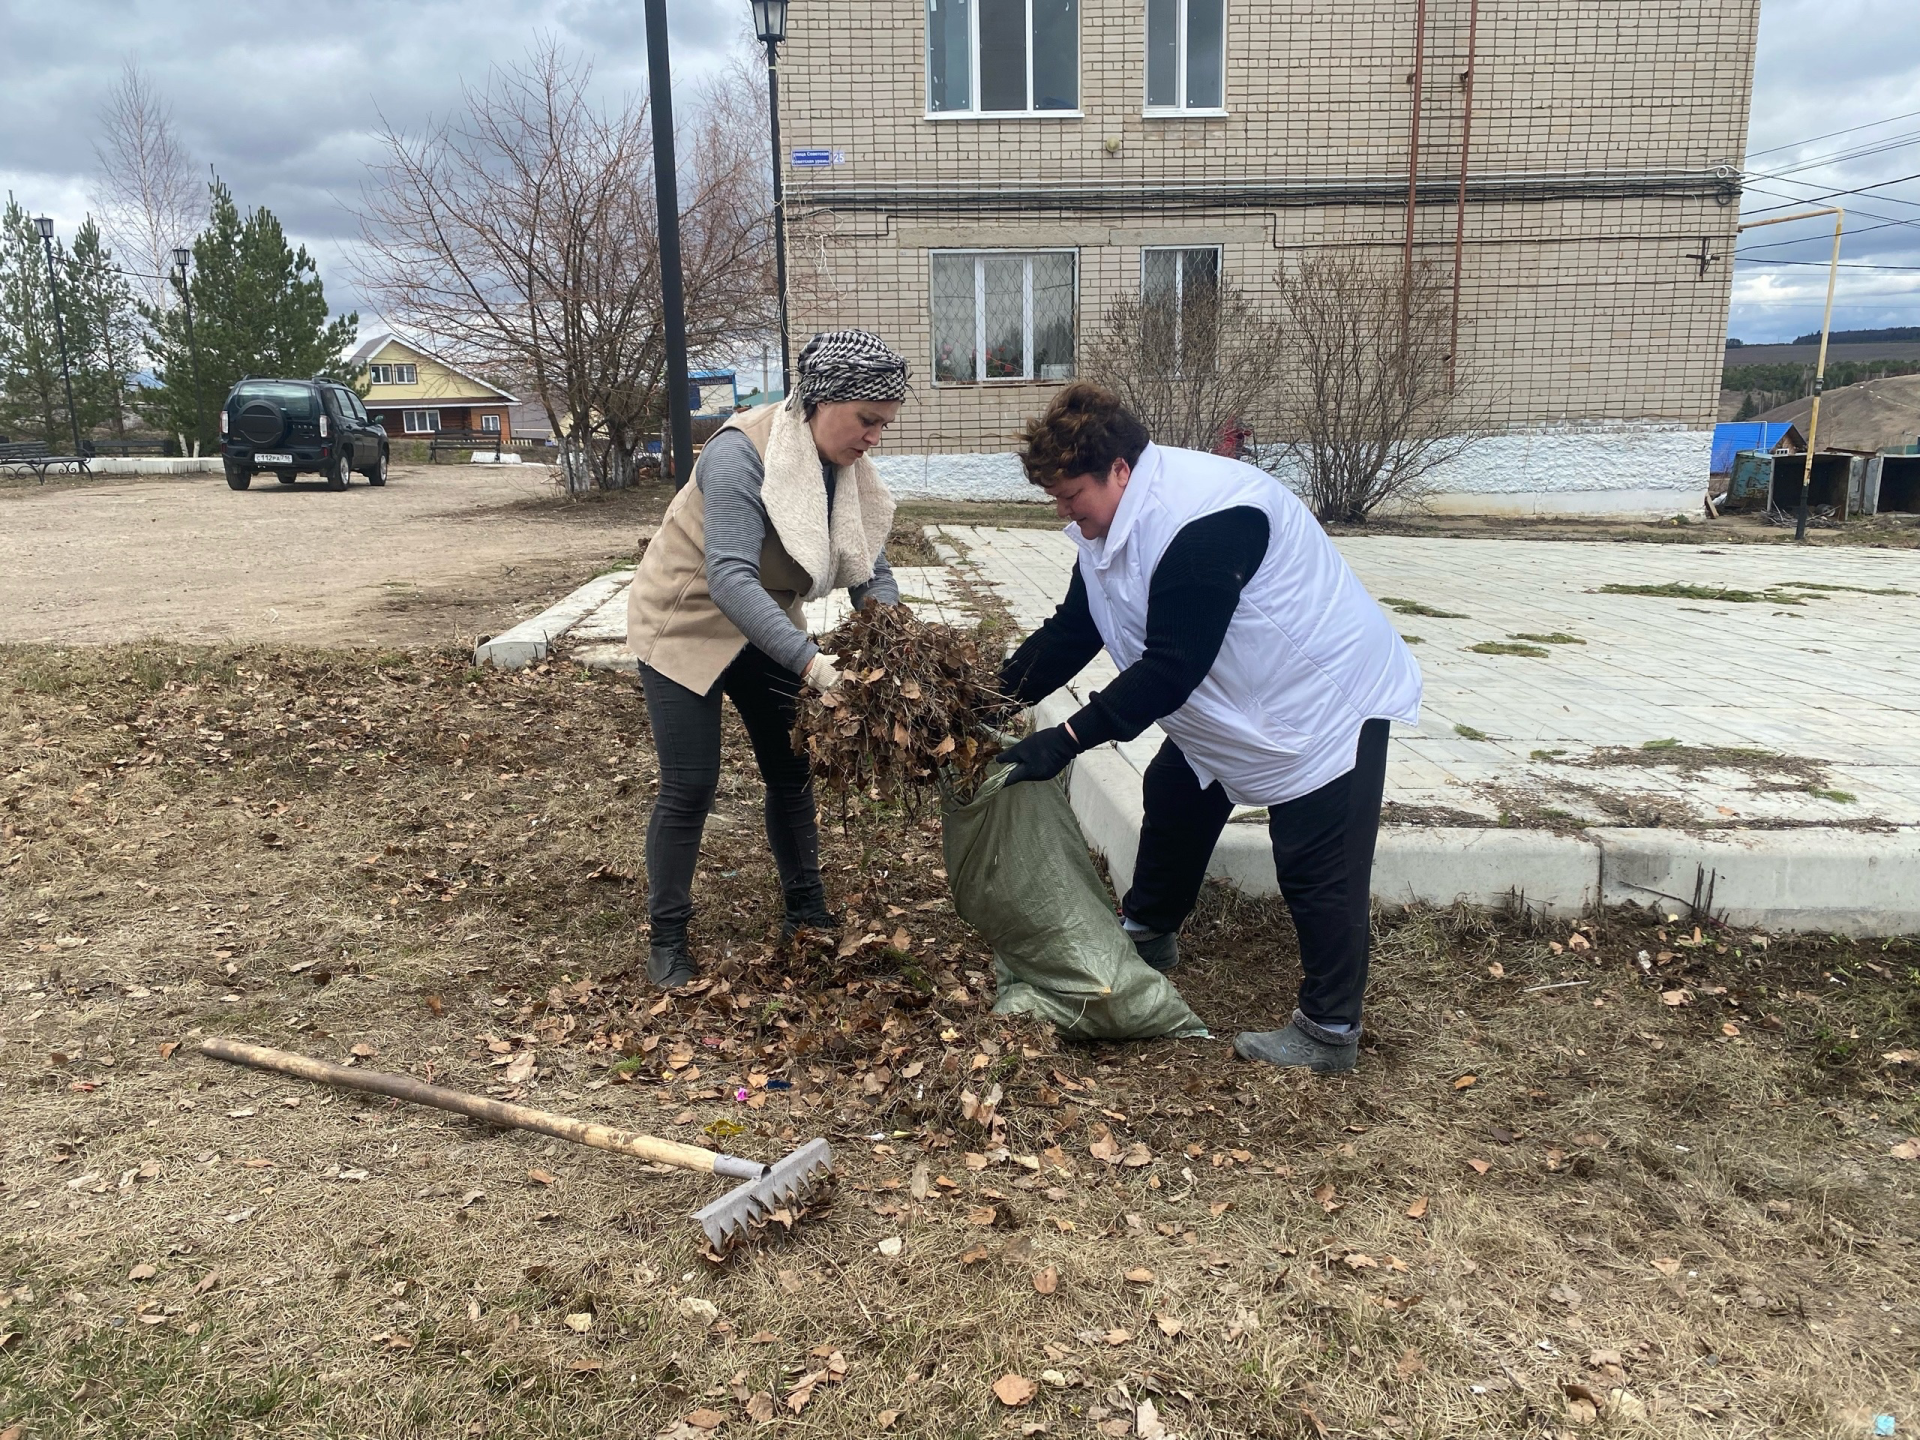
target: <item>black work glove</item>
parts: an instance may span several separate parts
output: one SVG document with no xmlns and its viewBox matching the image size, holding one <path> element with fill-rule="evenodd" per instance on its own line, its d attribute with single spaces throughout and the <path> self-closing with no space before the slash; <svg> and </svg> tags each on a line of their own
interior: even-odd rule
<svg viewBox="0 0 1920 1440">
<path fill-rule="evenodd" d="M 1006 784 L 1051 779 L 1059 774 L 1080 752 L 1080 747 L 1063 725 L 1038 731 L 1001 753 L 1000 758 L 1012 766 Z"/>
</svg>

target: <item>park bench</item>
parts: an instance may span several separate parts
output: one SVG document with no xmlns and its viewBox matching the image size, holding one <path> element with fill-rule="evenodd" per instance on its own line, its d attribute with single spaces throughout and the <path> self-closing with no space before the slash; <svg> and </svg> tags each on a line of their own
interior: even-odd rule
<svg viewBox="0 0 1920 1440">
<path fill-rule="evenodd" d="M 163 457 L 167 455 L 171 441 L 163 437 L 145 437 L 141 438 L 101 439 L 84 442 L 83 447 L 96 457 L 132 458 L 137 457 Z"/>
<path fill-rule="evenodd" d="M 0 469 L 12 471 L 24 468 L 33 471 L 39 482 L 44 484 L 48 470 L 54 467 L 75 466 L 84 474 L 88 469 L 88 458 L 83 456 L 54 455 L 45 441 L 0 442 Z"/>
<path fill-rule="evenodd" d="M 443 451 L 468 450 L 475 451 L 491 449 L 496 459 L 500 456 L 503 441 L 501 432 L 466 429 L 445 429 L 433 433 L 429 441 L 429 460 Z"/>
</svg>

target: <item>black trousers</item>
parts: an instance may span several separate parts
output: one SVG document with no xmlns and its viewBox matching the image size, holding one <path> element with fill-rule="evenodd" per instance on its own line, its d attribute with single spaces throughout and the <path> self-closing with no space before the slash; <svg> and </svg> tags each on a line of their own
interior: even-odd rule
<svg viewBox="0 0 1920 1440">
<path fill-rule="evenodd" d="M 749 644 L 703 696 L 642 664 L 640 674 L 659 762 L 659 791 L 648 825 L 646 848 L 652 940 L 657 944 L 682 938 L 693 913 L 691 892 L 705 820 L 712 807 L 721 765 L 722 694 L 731 700 L 746 727 L 765 786 L 765 826 L 789 909 L 821 895 L 818 830 L 809 762 L 792 749 L 791 739 L 801 678 Z"/>
<path fill-rule="evenodd" d="M 1375 718 L 1362 726 L 1354 769 L 1305 796 L 1270 808 L 1269 829 L 1278 881 L 1298 936 L 1304 973 L 1297 1007 L 1310 1021 L 1332 1026 L 1359 1024 L 1370 956 L 1370 877 L 1383 795 L 1389 721 Z M 1203 790 L 1182 751 L 1168 739 L 1149 766 L 1144 778 L 1144 819 L 1132 885 L 1121 904 L 1128 918 L 1155 931 L 1176 931 L 1194 908 L 1212 851 L 1234 807 L 1217 781 Z"/>
</svg>

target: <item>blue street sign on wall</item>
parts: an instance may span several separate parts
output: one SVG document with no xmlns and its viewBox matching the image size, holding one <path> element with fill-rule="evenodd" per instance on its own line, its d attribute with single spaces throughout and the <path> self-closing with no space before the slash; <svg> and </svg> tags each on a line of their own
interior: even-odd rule
<svg viewBox="0 0 1920 1440">
<path fill-rule="evenodd" d="M 797 168 L 817 168 L 843 164 L 845 151 L 821 148 L 819 149 L 794 149 L 791 153 L 791 164 Z"/>
</svg>

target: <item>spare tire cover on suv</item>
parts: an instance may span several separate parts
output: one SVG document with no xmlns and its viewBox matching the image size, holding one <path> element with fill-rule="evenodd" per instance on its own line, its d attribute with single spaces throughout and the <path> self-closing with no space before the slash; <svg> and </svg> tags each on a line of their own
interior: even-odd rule
<svg viewBox="0 0 1920 1440">
<path fill-rule="evenodd" d="M 315 418 L 317 402 L 311 386 L 294 383 L 254 383 L 244 383 L 234 391 L 233 402 L 240 405 L 232 423 L 239 435 L 254 447 L 270 447 L 284 440 L 294 419 L 309 420 Z"/>
<path fill-rule="evenodd" d="M 281 438 L 286 428 L 286 418 L 280 407 L 268 400 L 254 399 L 245 404 L 236 419 L 236 427 L 241 435 L 255 446 L 269 446 Z"/>
</svg>

